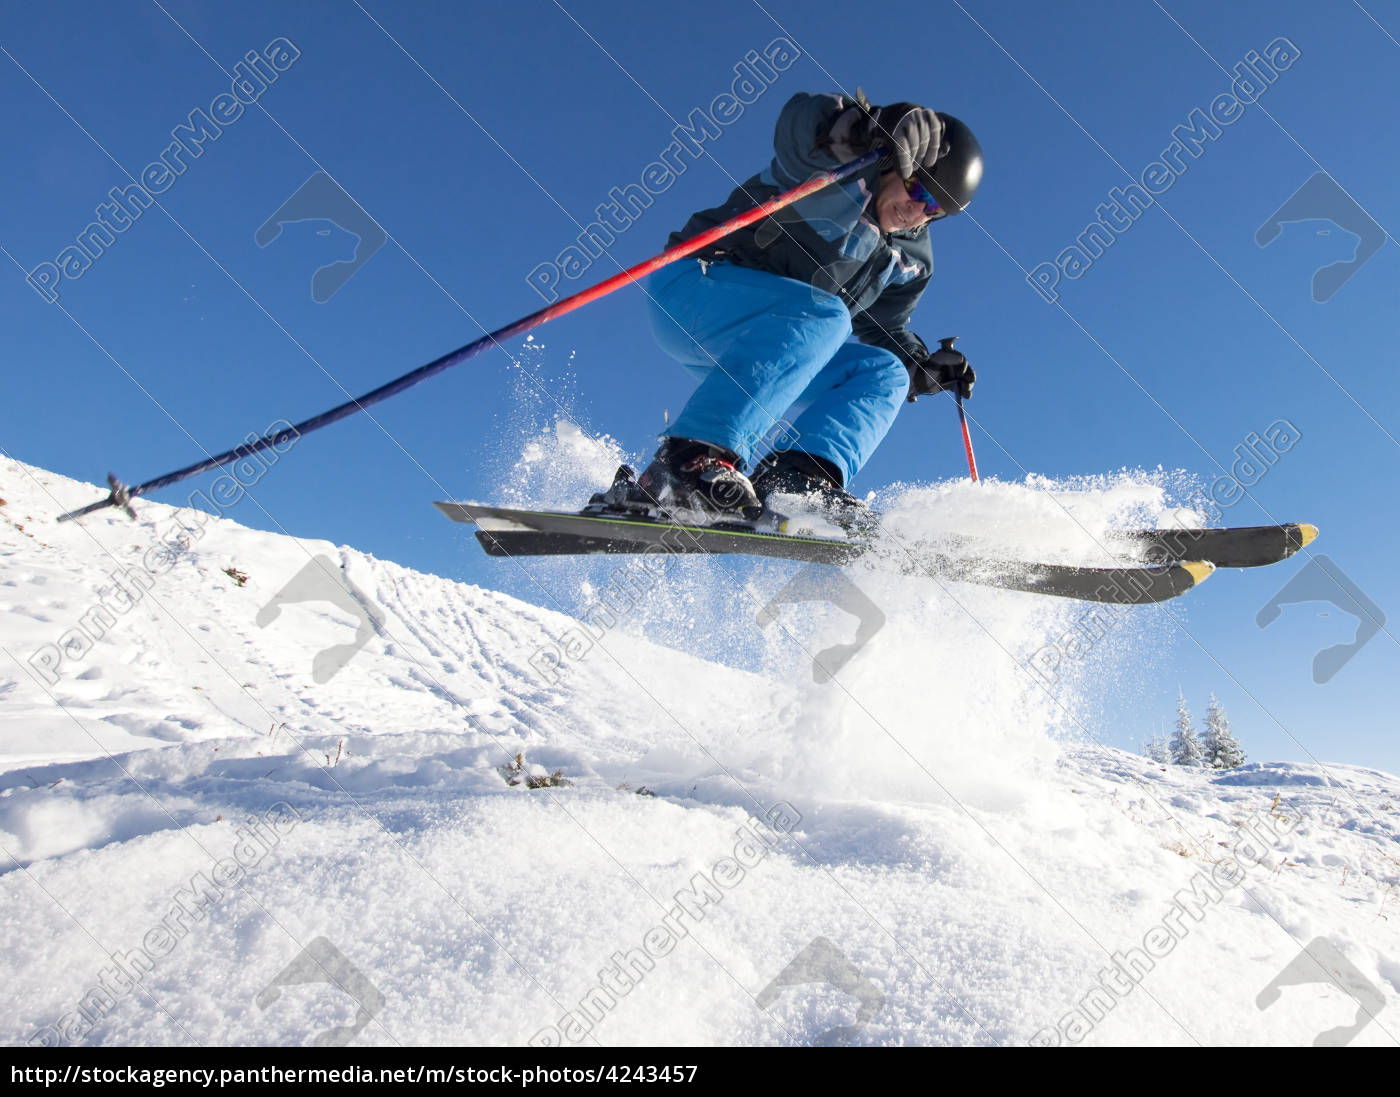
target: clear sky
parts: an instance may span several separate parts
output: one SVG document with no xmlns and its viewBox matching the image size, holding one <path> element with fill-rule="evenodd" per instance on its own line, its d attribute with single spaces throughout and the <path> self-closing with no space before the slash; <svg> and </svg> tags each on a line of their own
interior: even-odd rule
<svg viewBox="0 0 1400 1097">
<path fill-rule="evenodd" d="M 961 116 L 987 152 L 985 183 L 967 216 L 935 226 L 936 277 L 912 325 L 930 341 L 954 333 L 980 372 L 971 412 L 984 476 L 1069 478 L 1139 468 L 1189 471 L 1205 484 L 1233 468 L 1250 486 L 1221 516 L 1229 524 L 1305 519 L 1323 530 L 1311 556 L 1260 572 L 1222 574 L 1191 598 L 1168 656 L 1142 666 L 1111 741 L 1130 748 L 1171 712 L 1179 682 L 1199 715 L 1210 690 L 1221 696 L 1252 757 L 1350 761 L 1400 771 L 1397 621 L 1390 621 L 1325 683 L 1314 682 L 1313 654 L 1354 635 L 1347 607 L 1307 601 L 1261 630 L 1255 614 L 1319 556 L 1356 586 L 1383 614 L 1400 605 L 1392 479 L 1400 469 L 1400 395 L 1393 368 L 1400 263 L 1387 226 L 1400 221 L 1392 106 L 1400 99 L 1400 7 L 1394 4 L 1214 3 L 927 3 L 856 10 L 824 0 L 470 4 L 124 2 L 6 5 L 0 18 L 0 134 L 5 152 L 0 296 L 8 391 L 0 409 L 0 444 L 11 456 L 79 478 L 144 480 L 356 395 L 541 306 L 539 283 L 570 293 L 660 250 L 668 233 L 767 163 L 776 111 L 793 92 L 864 88 L 875 102 L 911 99 Z M 242 523 L 350 544 L 406 565 L 528 596 L 428 504 L 437 497 L 493 498 L 514 456 L 522 393 L 638 453 L 648 450 L 663 408 L 679 408 L 691 382 L 652 345 L 639 292 L 627 289 L 539 330 L 540 349 L 493 351 L 362 416 L 303 440 L 228 513 Z M 928 399 L 905 411 L 855 487 L 959 476 L 963 461 L 950 401 Z M 560 257 L 613 192 L 646 183 L 656 192 L 645 211 L 611 214 L 615 240 L 581 276 Z M 699 155 L 671 154 L 671 179 L 650 171 L 697 107 L 728 112 Z M 761 65 L 750 105 L 715 104 L 751 52 L 763 56 L 779 38 L 797 48 L 784 69 Z M 1284 419 L 1297 439 L 1258 475 L 1238 455 Z M 197 156 L 166 151 L 196 109 L 218 123 Z M 139 217 L 110 212 L 106 241 L 87 230 L 124 187 Z M 301 189 L 316 172 L 326 172 L 352 201 Z M 295 214 L 339 207 L 339 227 Z M 176 504 L 212 475 L 156 496 Z M 359 234 L 362 265 L 312 274 L 353 255 Z M 63 259 L 82 237 L 96 260 Z M 385 233 L 354 226 L 357 206 Z M 159 195 L 142 211 L 134 182 Z"/>
</svg>

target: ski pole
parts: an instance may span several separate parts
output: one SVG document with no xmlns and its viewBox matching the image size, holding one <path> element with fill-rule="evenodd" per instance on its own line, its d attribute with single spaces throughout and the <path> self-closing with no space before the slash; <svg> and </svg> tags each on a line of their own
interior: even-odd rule
<svg viewBox="0 0 1400 1097">
<path fill-rule="evenodd" d="M 966 370 L 967 360 L 955 347 L 958 336 L 940 338 L 940 348 L 928 357 L 927 362 L 952 370 L 960 366 Z M 972 482 L 977 482 L 979 478 L 963 401 L 963 396 L 960 386 L 951 388 L 955 397 L 961 428 L 963 442 Z M 912 402 L 917 398 L 912 387 L 908 399 Z"/>
<path fill-rule="evenodd" d="M 976 483 L 979 478 L 968 425 L 963 403 L 963 397 L 960 391 L 955 393 L 958 412 L 960 420 L 963 441 L 969 468 L 971 480 Z"/>
<path fill-rule="evenodd" d="M 112 490 L 107 498 L 61 515 L 58 522 L 74 519 L 109 506 L 118 506 L 134 517 L 129 501 L 213 468 L 234 462 L 331 424 L 389 398 L 426 379 L 471 358 L 483 350 L 583 306 L 696 251 L 803 198 L 855 174 L 879 160 L 888 150 L 873 149 L 862 157 L 831 172 L 822 173 L 791 190 L 606 279 L 448 353 L 365 394 L 304 421 L 138 485 L 126 486 L 111 473 L 107 478 Z"/>
</svg>

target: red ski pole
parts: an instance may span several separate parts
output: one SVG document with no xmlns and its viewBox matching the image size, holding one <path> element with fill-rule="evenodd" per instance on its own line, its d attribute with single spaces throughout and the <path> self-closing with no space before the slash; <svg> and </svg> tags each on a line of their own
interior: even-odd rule
<svg viewBox="0 0 1400 1097">
<path fill-rule="evenodd" d="M 968 366 L 965 358 L 954 346 L 958 336 L 940 338 L 940 348 L 928 357 L 927 363 L 951 369 Z M 968 463 L 971 480 L 976 483 L 979 478 L 968 425 L 963 403 L 963 396 L 960 388 L 954 386 L 951 390 L 955 396 L 965 451 Z M 917 398 L 912 386 L 907 400 L 913 402 Z"/>
<path fill-rule="evenodd" d="M 972 445 L 961 392 L 955 393 L 958 412 L 960 420 L 963 441 L 969 468 L 971 480 L 976 483 L 979 479 L 978 472 Z"/>
<path fill-rule="evenodd" d="M 141 484 L 128 487 L 111 474 L 107 477 L 112 489 L 107 498 L 59 516 L 60 523 L 111 506 L 119 506 L 134 516 L 129 504 L 132 499 L 216 467 L 234 462 L 331 424 L 382 401 L 491 347 L 591 302 L 696 251 L 815 192 L 858 173 L 888 153 L 886 149 L 874 149 L 862 157 L 831 172 L 820 174 L 799 186 L 597 284 L 565 298 L 482 337 L 361 396 L 297 424 Z"/>
</svg>

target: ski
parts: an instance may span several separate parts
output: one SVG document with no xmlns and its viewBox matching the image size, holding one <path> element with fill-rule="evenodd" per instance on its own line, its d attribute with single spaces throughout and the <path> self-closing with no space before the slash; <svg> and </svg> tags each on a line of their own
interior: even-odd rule
<svg viewBox="0 0 1400 1097">
<path fill-rule="evenodd" d="M 925 545 L 902 546 L 878 540 L 856 541 L 765 532 L 738 525 L 697 526 L 627 516 L 528 511 L 452 502 L 436 502 L 437 508 L 454 521 L 477 525 L 477 538 L 488 555 L 500 557 L 593 554 L 741 554 L 839 566 L 863 558 L 891 570 L 1024 592 L 1091 601 L 1122 604 L 1150 604 L 1177 597 L 1202 582 L 1214 570 L 1209 562 L 1185 561 L 1139 566 L 1092 567 L 956 556 Z"/>
<path fill-rule="evenodd" d="M 1304 523 L 1287 523 L 1275 525 L 1228 528 L 1172 529 L 1149 529 L 1114 531 L 1111 535 L 1115 542 L 1139 553 L 1146 563 L 1163 564 L 1186 560 L 1205 560 L 1223 568 L 1246 568 L 1264 566 L 1279 562 L 1291 556 L 1313 541 L 1318 535 L 1317 527 Z"/>
</svg>

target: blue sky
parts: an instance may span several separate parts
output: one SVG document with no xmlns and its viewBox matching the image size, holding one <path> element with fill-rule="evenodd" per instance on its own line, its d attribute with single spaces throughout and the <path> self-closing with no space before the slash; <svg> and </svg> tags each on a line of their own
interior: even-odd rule
<svg viewBox="0 0 1400 1097">
<path fill-rule="evenodd" d="M 0 23 L 5 263 L 0 295 L 9 387 L 0 415 L 0 443 L 11 456 L 79 478 L 144 480 L 371 388 L 540 306 L 529 276 L 570 244 L 613 188 L 637 183 L 689 114 L 731 88 L 736 63 L 784 36 L 802 52 L 614 242 L 572 291 L 656 252 L 693 209 L 712 205 L 768 160 L 773 118 L 792 92 L 864 88 L 876 102 L 910 98 L 963 117 L 987 150 L 985 183 L 968 216 L 935 227 L 936 278 L 912 325 L 930 340 L 954 332 L 980 372 L 971 412 L 983 475 L 1073 477 L 1137 468 L 1185 469 L 1207 482 L 1232 466 L 1245 440 L 1285 418 L 1301 437 L 1223 518 L 1231 524 L 1306 519 L 1324 531 L 1315 546 L 1385 613 L 1400 603 L 1391 550 L 1400 520 L 1387 502 L 1400 459 L 1393 334 L 1400 266 L 1387 227 L 1398 220 L 1397 152 L 1382 110 L 1400 95 L 1400 14 L 1395 7 L 1291 3 L 924 4 L 853 19 L 849 4 L 722 0 L 703 9 L 651 3 L 379 4 L 58 3 L 8 8 Z M 498 491 L 522 387 L 506 353 L 493 351 L 355 419 L 303 440 L 229 515 L 250 525 L 343 542 L 418 568 L 525 595 L 428 505 L 435 497 L 488 498 Z M 1312 654 L 1352 636 L 1352 618 L 1320 602 L 1291 607 L 1265 631 L 1254 616 L 1310 559 L 1258 572 L 1221 574 L 1191 599 L 1182 637 L 1123 690 L 1122 727 L 1169 719 L 1179 682 L 1199 712 L 1214 689 L 1255 759 L 1315 757 L 1399 769 L 1397 641 L 1390 623 L 1325 685 L 1312 681 Z M 625 290 L 541 329 L 531 368 L 583 427 L 646 451 L 663 408 L 679 408 L 690 382 L 652 346 L 640 293 Z M 80 276 L 62 279 L 54 303 L 28 277 L 73 244 L 108 196 L 158 160 L 193 109 L 239 111 L 227 94 L 235 64 L 282 38 L 300 52 L 281 72 L 260 62 L 265 87 Z M 312 300 L 311 273 L 353 253 L 354 239 L 322 222 L 293 223 L 260 248 L 256 231 L 317 171 L 329 173 L 388 237 L 327 301 Z M 949 401 L 909 407 L 855 486 L 958 476 L 963 460 Z M 1116 229 L 1091 266 L 1039 293 L 1027 274 L 1052 271 L 1117 188 L 1139 185 L 1180 127 L 1215 106 L 1217 134 L 1151 177 L 1162 192 Z M 1318 172 L 1315 208 L 1360 208 L 1356 237 L 1322 218 L 1288 219 L 1265 247 L 1255 232 Z M 1229 107 L 1236 64 L 1271 47 L 1290 63 L 1266 74 L 1256 103 Z M 1379 232 L 1380 247 L 1323 301 L 1314 300 L 1313 273 Z M 156 498 L 179 503 L 190 488 L 171 488 Z"/>
</svg>

